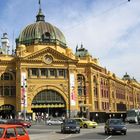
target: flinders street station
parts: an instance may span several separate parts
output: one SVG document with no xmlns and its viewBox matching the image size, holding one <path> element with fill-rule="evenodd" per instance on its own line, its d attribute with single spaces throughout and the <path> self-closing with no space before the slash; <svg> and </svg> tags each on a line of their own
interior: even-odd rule
<svg viewBox="0 0 140 140">
<path fill-rule="evenodd" d="M 40 5 L 36 18 L 36 22 L 26 26 L 19 34 L 16 40 L 16 48 L 12 54 L 8 54 L 9 44 L 9 40 L 6 32 L 1 38 L 0 59 L 0 118 L 29 117 L 29 116 L 34 120 L 37 115 L 56 117 L 60 117 L 64 115 L 67 117 L 84 117 L 92 119 L 98 119 L 98 121 L 103 122 L 108 117 L 120 117 L 125 118 L 127 110 L 134 108 L 138 109 L 140 106 L 140 83 L 126 72 L 123 77 L 117 77 L 116 74 L 109 71 L 101 66 L 98 59 L 92 57 L 84 46 L 76 47 L 75 53 L 68 47 L 63 32 L 55 26 L 45 21 L 45 16 Z"/>
</svg>

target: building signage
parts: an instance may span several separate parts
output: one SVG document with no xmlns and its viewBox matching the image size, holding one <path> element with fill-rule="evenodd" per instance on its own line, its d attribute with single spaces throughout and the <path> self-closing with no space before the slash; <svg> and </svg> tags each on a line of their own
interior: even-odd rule
<svg viewBox="0 0 140 140">
<path fill-rule="evenodd" d="M 26 77 L 26 73 L 21 73 L 21 106 L 23 107 L 27 107 L 27 93 L 26 86 L 27 88 Z"/>
<path fill-rule="evenodd" d="M 74 73 L 71 73 L 70 76 L 70 102 L 71 106 L 75 106 L 76 105 L 76 101 L 75 88 L 75 80 Z"/>
</svg>

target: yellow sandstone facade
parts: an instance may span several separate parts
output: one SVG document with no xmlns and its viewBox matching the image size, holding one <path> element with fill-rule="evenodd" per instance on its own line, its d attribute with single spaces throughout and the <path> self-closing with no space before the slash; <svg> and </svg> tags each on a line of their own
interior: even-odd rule
<svg viewBox="0 0 140 140">
<path fill-rule="evenodd" d="M 90 118 L 98 117 L 101 122 L 107 115 L 125 117 L 126 110 L 133 108 L 140 108 L 140 83 L 133 78 L 132 78 L 126 73 L 122 79 L 116 76 L 115 74 L 100 66 L 98 59 L 92 57 L 85 48 L 81 44 L 80 48 L 76 48 L 75 54 L 66 44 L 65 39 L 61 31 L 56 27 L 46 22 L 40 8 L 37 17 L 36 23 L 29 25 L 20 33 L 19 37 L 16 41 L 17 46 L 16 47 L 15 55 L 0 54 L 0 116 L 4 118 L 12 116 L 23 116 L 21 115 L 32 116 L 34 120 L 34 115 L 45 115 L 47 114 L 54 117 L 65 115 L 68 117 L 83 116 Z"/>
</svg>

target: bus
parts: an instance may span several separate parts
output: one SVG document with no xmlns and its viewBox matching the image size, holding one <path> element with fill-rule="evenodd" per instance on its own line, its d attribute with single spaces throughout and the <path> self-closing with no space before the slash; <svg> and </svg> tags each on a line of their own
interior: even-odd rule
<svg viewBox="0 0 140 140">
<path fill-rule="evenodd" d="M 138 109 L 131 109 L 127 111 L 126 114 L 126 121 L 130 123 L 136 123 L 140 124 L 140 110 Z"/>
</svg>

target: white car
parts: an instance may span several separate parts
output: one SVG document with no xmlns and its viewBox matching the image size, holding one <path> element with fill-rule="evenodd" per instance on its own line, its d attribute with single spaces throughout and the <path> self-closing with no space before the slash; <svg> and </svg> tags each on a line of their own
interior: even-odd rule
<svg viewBox="0 0 140 140">
<path fill-rule="evenodd" d="M 59 119 L 50 119 L 45 122 L 49 125 L 59 125 L 63 123 L 63 121 Z"/>
</svg>

